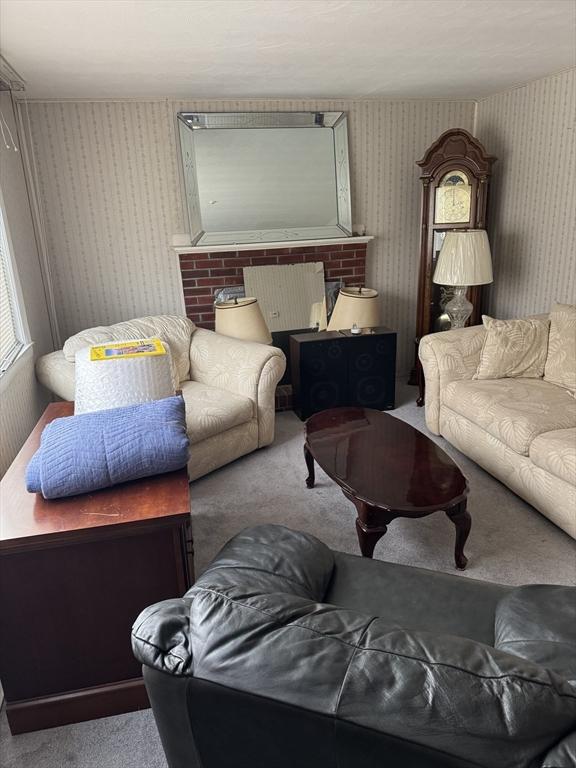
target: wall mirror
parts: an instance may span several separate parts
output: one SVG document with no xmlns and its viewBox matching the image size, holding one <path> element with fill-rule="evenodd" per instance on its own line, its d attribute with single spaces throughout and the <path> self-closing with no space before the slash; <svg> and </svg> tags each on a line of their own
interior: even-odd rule
<svg viewBox="0 0 576 768">
<path fill-rule="evenodd" d="M 195 113 L 179 112 L 178 117 L 184 186 L 193 245 L 217 245 L 333 238 L 352 235 L 347 126 L 346 114 L 340 112 Z"/>
</svg>

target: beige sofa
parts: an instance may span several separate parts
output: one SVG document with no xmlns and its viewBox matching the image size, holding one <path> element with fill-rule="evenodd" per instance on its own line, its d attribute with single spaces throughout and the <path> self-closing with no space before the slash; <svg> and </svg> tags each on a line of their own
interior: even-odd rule
<svg viewBox="0 0 576 768">
<path fill-rule="evenodd" d="M 111 326 L 89 329 L 68 339 L 63 349 L 41 357 L 36 364 L 37 377 L 44 386 L 63 399 L 73 400 L 75 391 L 75 369 L 74 358 L 76 351 L 89 345 L 109 341 L 159 337 L 170 346 L 173 368 L 173 378 L 181 390 L 186 406 L 187 429 L 191 445 L 190 458 L 188 466 L 190 479 L 194 480 L 242 456 L 271 443 L 274 438 L 275 410 L 275 389 L 284 372 L 286 363 L 283 353 L 274 347 L 239 340 L 196 327 L 188 318 L 174 316 L 144 317 Z"/>
<path fill-rule="evenodd" d="M 569 390 L 540 378 L 505 378 L 494 380 L 473 380 L 478 365 L 486 331 L 482 325 L 427 335 L 420 341 L 419 354 L 424 370 L 426 386 L 425 401 L 427 426 L 434 433 L 442 436 L 527 501 L 570 535 L 576 539 L 576 400 Z"/>
</svg>

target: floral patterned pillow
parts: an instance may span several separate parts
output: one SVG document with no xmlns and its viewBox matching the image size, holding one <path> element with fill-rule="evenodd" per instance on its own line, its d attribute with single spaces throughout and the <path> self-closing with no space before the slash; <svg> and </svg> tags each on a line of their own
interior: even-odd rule
<svg viewBox="0 0 576 768">
<path fill-rule="evenodd" d="M 532 318 L 508 320 L 498 320 L 485 315 L 482 317 L 486 333 L 479 364 L 473 379 L 493 379 L 523 377 L 530 378 L 541 378 L 544 374 L 548 346 L 549 320 Z"/>
<path fill-rule="evenodd" d="M 556 303 L 550 314 L 550 328 L 548 353 L 545 366 L 544 379 L 549 382 L 576 392 L 576 305 L 570 305 Z"/>
</svg>

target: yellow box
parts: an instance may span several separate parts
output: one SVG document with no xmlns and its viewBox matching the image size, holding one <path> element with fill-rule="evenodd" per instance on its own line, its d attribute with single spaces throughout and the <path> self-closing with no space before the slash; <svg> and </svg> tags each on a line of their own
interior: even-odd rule
<svg viewBox="0 0 576 768">
<path fill-rule="evenodd" d="M 151 338 L 122 342 L 112 343 L 101 345 L 91 347 L 90 356 L 90 361 L 113 360 L 157 356 L 166 354 L 166 350 L 162 342 L 159 338 Z"/>
</svg>

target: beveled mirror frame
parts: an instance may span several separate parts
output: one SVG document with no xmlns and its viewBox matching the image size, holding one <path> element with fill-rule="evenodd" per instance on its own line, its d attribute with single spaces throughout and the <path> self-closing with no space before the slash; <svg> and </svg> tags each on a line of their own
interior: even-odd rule
<svg viewBox="0 0 576 768">
<path fill-rule="evenodd" d="M 347 118 L 344 112 L 273 112 L 205 113 L 181 112 L 177 114 L 186 205 L 190 228 L 191 244 L 200 246 L 305 240 L 340 238 L 352 235 L 352 223 Z M 263 128 L 267 129 L 288 128 L 315 128 L 332 131 L 334 148 L 335 182 L 334 194 L 336 199 L 337 225 L 309 227 L 288 226 L 274 229 L 242 230 L 223 232 L 208 232 L 203 228 L 194 145 L 194 132 L 198 130 L 221 129 L 239 129 L 243 128 Z"/>
</svg>

